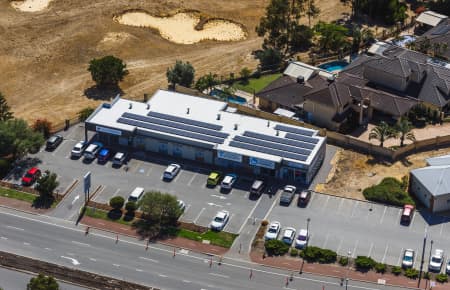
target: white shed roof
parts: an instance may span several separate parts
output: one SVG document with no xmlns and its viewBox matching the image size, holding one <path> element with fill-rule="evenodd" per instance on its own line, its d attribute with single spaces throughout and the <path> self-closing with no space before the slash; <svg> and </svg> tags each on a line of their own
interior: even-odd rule
<svg viewBox="0 0 450 290">
<path fill-rule="evenodd" d="M 442 21 L 448 18 L 448 16 L 434 12 L 435 11 L 425 11 L 418 16 L 416 20 L 418 22 L 432 26 L 434 26 L 433 27 L 437 25 Z"/>
<path fill-rule="evenodd" d="M 383 55 L 383 52 L 388 48 L 392 47 L 392 45 L 385 42 L 379 41 L 371 45 L 369 49 L 368 48 L 368 53 L 370 54 L 379 55 Z"/>
<path fill-rule="evenodd" d="M 450 167 L 450 154 L 448 155 L 446 155 L 434 157 L 426 159 L 428 165 L 431 166 L 436 166 L 449 165 Z"/>
<path fill-rule="evenodd" d="M 302 76 L 306 82 L 310 78 L 319 70 L 319 68 L 300 62 L 291 62 L 282 74 L 297 78 L 300 76 Z"/>
<path fill-rule="evenodd" d="M 450 165 L 445 165 L 443 166 L 430 166 L 413 170 L 412 169 L 411 174 L 434 196 L 438 196 L 450 193 Z"/>
</svg>

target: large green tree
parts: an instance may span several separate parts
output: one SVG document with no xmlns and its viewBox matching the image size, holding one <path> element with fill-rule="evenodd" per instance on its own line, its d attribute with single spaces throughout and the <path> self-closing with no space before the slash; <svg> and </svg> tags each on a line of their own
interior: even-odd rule
<svg viewBox="0 0 450 290">
<path fill-rule="evenodd" d="M 47 170 L 37 181 L 35 188 L 39 193 L 40 194 L 41 202 L 50 204 L 52 203 L 54 199 L 54 195 L 53 194 L 55 190 L 59 185 L 59 183 L 57 180 L 57 175 Z"/>
<path fill-rule="evenodd" d="M 202 92 L 206 90 L 207 90 L 208 94 L 212 89 L 212 88 L 218 84 L 219 84 L 219 80 L 217 74 L 208 73 L 208 74 L 201 77 L 196 81 L 195 86 L 196 89 Z"/>
<path fill-rule="evenodd" d="M 172 88 L 175 88 L 175 85 L 178 84 L 185 87 L 191 87 L 192 84 L 194 80 L 195 74 L 195 70 L 193 66 L 188 62 L 185 63 L 179 60 L 177 60 L 174 66 L 167 69 L 166 75 L 167 77 L 168 82 Z"/>
<path fill-rule="evenodd" d="M 95 81 L 97 85 L 102 88 L 107 87 L 117 87 L 119 82 L 128 74 L 128 70 L 126 70 L 126 64 L 122 60 L 111 55 L 96 59 L 92 59 L 89 64 L 88 70 L 91 74 L 93 81 Z"/>
<path fill-rule="evenodd" d="M 380 20 L 390 25 L 395 24 L 398 22 L 403 22 L 407 17 L 406 10 L 407 12 L 407 7 L 404 1 L 396 0 L 341 0 L 341 2 L 352 5 L 352 16 L 359 16 L 363 14 L 367 15 L 373 19 Z"/>
<path fill-rule="evenodd" d="M 50 276 L 45 276 L 44 274 L 40 274 L 36 277 L 34 277 L 30 279 L 30 281 L 27 286 L 27 290 L 59 290 L 59 286 L 57 282 L 54 278 Z"/>
<path fill-rule="evenodd" d="M 12 155 L 14 159 L 21 157 L 25 155 L 29 152 L 36 150 L 44 144 L 44 138 L 42 133 L 33 131 L 24 120 L 20 119 L 12 119 L 4 122 L 0 122 L 0 156 Z"/>
<path fill-rule="evenodd" d="M 344 26 L 332 23 L 319 22 L 319 23 L 315 25 L 315 31 L 318 33 L 319 37 L 318 43 L 321 50 L 327 52 L 334 52 L 345 51 L 350 47 L 350 43 L 348 39 L 348 29 Z"/>
<path fill-rule="evenodd" d="M 375 139 L 380 141 L 380 147 L 383 147 L 386 140 L 396 137 L 396 133 L 393 128 L 386 123 L 387 122 L 382 121 L 379 125 L 373 128 L 369 134 L 369 140 Z"/>
<path fill-rule="evenodd" d="M 8 105 L 6 100 L 4 96 L 0 92 L 0 121 L 5 121 L 9 120 L 13 118 L 13 114 L 10 110 L 10 106 Z"/>
<path fill-rule="evenodd" d="M 157 237 L 159 235 L 166 232 L 170 227 L 176 227 L 178 218 L 182 213 L 175 196 L 168 194 L 155 191 L 147 192 L 138 204 L 143 214 L 142 219 L 135 224 L 141 233 L 147 235 L 151 238 Z"/>
</svg>

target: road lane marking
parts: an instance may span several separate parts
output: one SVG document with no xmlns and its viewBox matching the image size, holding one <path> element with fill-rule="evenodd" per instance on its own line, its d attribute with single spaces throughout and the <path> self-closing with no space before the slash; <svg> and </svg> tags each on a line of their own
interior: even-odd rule
<svg viewBox="0 0 450 290">
<path fill-rule="evenodd" d="M 118 264 L 111 264 L 116 267 L 120 267 L 120 265 Z"/>
<path fill-rule="evenodd" d="M 94 262 L 98 261 L 97 260 L 93 258 L 90 258 L 88 259 Z"/>
<path fill-rule="evenodd" d="M 187 283 L 191 283 L 191 281 L 187 280 L 182 280 L 182 282 Z"/>
<path fill-rule="evenodd" d="M 1 236 L 3 237 L 0 237 L 2 240 L 8 240 L 8 238 Z"/>
<path fill-rule="evenodd" d="M 47 247 L 43 249 L 50 251 L 52 249 Z"/>
<path fill-rule="evenodd" d="M 189 181 L 187 185 L 190 186 L 191 186 L 191 185 L 193 181 L 196 177 L 198 174 L 199 173 L 194 173 L 194 174 L 190 180 Z"/>
<path fill-rule="evenodd" d="M 17 230 L 24 231 L 24 229 L 22 228 L 20 228 L 12 226 L 5 226 L 8 228 Z"/>
<path fill-rule="evenodd" d="M 73 265 L 80 265 L 80 262 L 77 260 L 73 258 L 69 257 L 61 256 L 61 258 L 70 260 Z"/>
<path fill-rule="evenodd" d="M 388 247 L 389 249 L 388 244 L 386 244 L 385 252 L 384 253 L 381 263 L 384 263 L 388 249 Z"/>
<path fill-rule="evenodd" d="M 149 261 L 156 263 L 159 263 L 159 261 L 154 259 L 143 257 L 138 257 L 141 259 Z"/>
<path fill-rule="evenodd" d="M 169 276 L 162 274 L 158 274 L 159 277 L 164 277 L 165 278 Z"/>
<path fill-rule="evenodd" d="M 209 275 L 220 277 L 228 279 L 230 278 L 230 276 L 216 273 L 209 273 Z"/>
<path fill-rule="evenodd" d="M 205 209 L 206 208 L 202 208 L 197 216 L 193 221 L 194 224 L 196 224 L 197 220 L 198 220 Z"/>
<path fill-rule="evenodd" d="M 75 241 L 71 241 L 72 243 L 84 246 L 90 247 L 91 245 L 86 243 Z"/>
<path fill-rule="evenodd" d="M 387 206 L 385 206 L 384 209 L 382 216 L 380 220 L 380 224 L 382 224 L 385 214 L 387 210 Z"/>
<path fill-rule="evenodd" d="M 143 272 L 143 270 L 136 268 L 135 270 L 138 272 Z"/>
<path fill-rule="evenodd" d="M 23 242 L 23 244 L 29 246 L 30 244 L 31 243 L 25 242 Z"/>
</svg>

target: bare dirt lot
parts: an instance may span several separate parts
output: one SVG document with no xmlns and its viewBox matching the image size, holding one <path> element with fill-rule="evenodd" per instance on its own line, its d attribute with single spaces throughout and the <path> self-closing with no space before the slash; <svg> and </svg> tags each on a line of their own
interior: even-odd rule
<svg viewBox="0 0 450 290">
<path fill-rule="evenodd" d="M 12 7 L 8 1 L 0 1 L 0 69 L 2 73 L 0 84 L 0 90 L 6 97 L 16 116 L 32 121 L 38 118 L 47 118 L 54 122 L 59 122 L 66 118 L 73 117 L 77 111 L 89 105 L 96 106 L 99 100 L 85 96 L 84 91 L 94 85 L 86 69 L 89 61 L 93 58 L 112 54 L 121 58 L 127 63 L 130 73 L 120 85 L 127 98 L 141 99 L 144 93 L 152 93 L 158 88 L 165 88 L 167 84 L 165 75 L 166 69 L 178 59 L 191 62 L 195 67 L 197 76 L 210 72 L 227 75 L 231 72 L 237 73 L 245 66 L 252 68 L 257 66 L 250 52 L 261 47 L 262 40 L 255 35 L 255 28 L 269 0 L 232 0 L 228 1 L 208 0 L 94 0 L 52 0 L 46 9 L 35 12 L 22 12 Z M 113 21 L 113 17 L 128 9 L 142 9 L 154 15 L 169 15 L 184 10 L 196 10 L 207 16 L 228 19 L 243 25 L 248 33 L 246 40 L 232 42 L 222 42 L 208 41 L 187 45 L 173 43 L 161 37 L 157 31 L 148 28 L 126 26 Z M 328 21 L 342 17 L 342 12 L 349 12 L 349 7 L 342 6 L 339 0 L 322 0 L 316 1 L 322 12 L 319 19 Z"/>
<path fill-rule="evenodd" d="M 448 154 L 450 153 L 450 148 L 436 150 L 423 152 L 411 155 L 394 163 L 384 162 L 367 155 L 357 153 L 353 151 L 340 149 L 335 156 L 333 161 L 334 167 L 329 176 L 326 184 L 319 184 L 315 187 L 317 191 L 345 197 L 354 198 L 364 200 L 362 192 L 365 188 L 379 183 L 384 177 L 394 177 L 400 180 L 403 176 L 408 175 L 410 170 L 426 166 L 426 158 Z"/>
</svg>

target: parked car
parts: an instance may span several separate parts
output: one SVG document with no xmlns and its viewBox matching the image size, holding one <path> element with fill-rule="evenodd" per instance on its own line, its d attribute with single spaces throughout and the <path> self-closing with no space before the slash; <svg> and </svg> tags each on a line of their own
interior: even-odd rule
<svg viewBox="0 0 450 290">
<path fill-rule="evenodd" d="M 81 157 L 83 153 L 87 146 L 87 143 L 84 141 L 79 141 L 73 148 L 71 151 L 71 157 L 77 157 L 77 158 Z"/>
<path fill-rule="evenodd" d="M 220 173 L 216 171 L 212 171 L 209 175 L 207 181 L 207 186 L 209 186 L 213 187 L 217 185 L 219 183 L 221 175 Z"/>
<path fill-rule="evenodd" d="M 311 190 L 302 190 L 300 194 L 298 199 L 297 204 L 299 207 L 306 207 L 310 199 L 312 194 Z"/>
<path fill-rule="evenodd" d="M 223 230 L 229 219 L 229 212 L 225 210 L 218 211 L 211 223 L 210 226 L 212 230 L 220 231 Z"/>
<path fill-rule="evenodd" d="M 284 188 L 282 193 L 280 197 L 280 205 L 290 205 L 294 197 L 296 191 L 296 187 L 291 185 L 286 185 Z"/>
<path fill-rule="evenodd" d="M 446 268 L 446 274 L 450 274 L 450 257 L 447 261 Z"/>
<path fill-rule="evenodd" d="M 282 237 L 282 241 L 287 244 L 290 245 L 292 244 L 295 238 L 296 232 L 296 230 L 295 229 L 291 227 L 288 227 L 284 229 Z"/>
<path fill-rule="evenodd" d="M 250 195 L 252 196 L 259 197 L 263 193 L 266 183 L 262 180 L 256 179 L 253 183 L 250 190 Z"/>
<path fill-rule="evenodd" d="M 88 145 L 83 154 L 84 158 L 84 159 L 89 161 L 95 159 L 97 155 L 97 154 L 103 146 L 101 143 L 97 142 L 93 142 L 93 143 Z"/>
<path fill-rule="evenodd" d="M 295 248 L 300 249 L 302 249 L 306 247 L 309 238 L 309 234 L 307 230 L 305 229 L 301 229 L 300 228 L 299 233 L 295 241 Z"/>
<path fill-rule="evenodd" d="M 440 272 L 444 258 L 444 251 L 440 249 L 436 249 L 434 253 L 430 259 L 429 264 L 429 271 L 431 271 Z"/>
<path fill-rule="evenodd" d="M 163 174 L 163 179 L 167 180 L 171 180 L 176 177 L 176 176 L 179 172 L 181 168 L 182 167 L 178 164 L 170 164 L 165 170 Z"/>
<path fill-rule="evenodd" d="M 32 168 L 28 170 L 22 178 L 21 180 L 23 185 L 28 186 L 33 184 L 41 175 L 41 173 L 40 169 L 36 167 L 32 167 Z"/>
<path fill-rule="evenodd" d="M 102 148 L 98 153 L 97 156 L 97 161 L 100 163 L 106 163 L 110 157 L 111 156 L 111 152 L 110 150 L 106 148 Z"/>
<path fill-rule="evenodd" d="M 127 155 L 126 154 L 121 152 L 117 152 L 114 156 L 112 161 L 112 165 L 118 167 L 119 167 L 123 164 L 124 164 L 127 157 Z"/>
<path fill-rule="evenodd" d="M 140 187 L 136 187 L 132 192 L 128 198 L 128 201 L 138 202 L 143 196 L 145 192 L 144 188 Z"/>
<path fill-rule="evenodd" d="M 414 264 L 415 257 L 415 253 L 414 250 L 410 249 L 406 249 L 404 252 L 402 262 L 402 267 L 407 268 L 412 268 Z"/>
<path fill-rule="evenodd" d="M 235 174 L 227 174 L 223 179 L 221 183 L 221 189 L 227 190 L 231 190 L 233 186 L 237 179 L 237 175 Z"/>
<path fill-rule="evenodd" d="M 53 135 L 47 140 L 46 145 L 46 150 L 53 150 L 57 148 L 62 142 L 63 141 L 63 137 L 60 135 Z"/>
<path fill-rule="evenodd" d="M 277 239 L 280 231 L 281 230 L 281 226 L 280 222 L 276 221 L 272 221 L 274 222 L 271 222 L 267 229 L 264 238 L 265 236 L 265 240 L 270 240 Z"/>
<path fill-rule="evenodd" d="M 177 200 L 179 208 L 180 208 L 181 212 L 184 212 L 186 207 L 186 203 L 185 205 L 184 201 L 180 200 Z"/>
<path fill-rule="evenodd" d="M 400 221 L 402 224 L 409 225 L 412 219 L 414 211 L 414 206 L 412 205 L 406 204 L 403 209 L 401 217 L 401 221 Z"/>
</svg>

